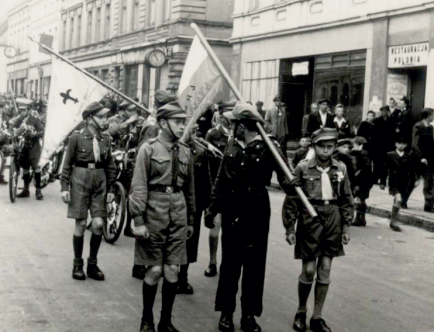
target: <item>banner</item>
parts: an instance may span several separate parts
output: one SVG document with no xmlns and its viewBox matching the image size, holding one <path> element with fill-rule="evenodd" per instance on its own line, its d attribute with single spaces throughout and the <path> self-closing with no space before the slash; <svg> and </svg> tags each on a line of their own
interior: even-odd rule
<svg viewBox="0 0 434 332">
<path fill-rule="evenodd" d="M 107 90 L 101 85 L 92 79 L 88 77 L 70 65 L 53 57 L 52 64 L 52 68 L 51 89 L 48 103 L 44 142 L 39 165 L 44 166 L 48 161 L 50 157 L 70 132 L 82 122 L 82 113 L 86 106 L 95 101 L 99 101 L 107 94 Z"/>
<path fill-rule="evenodd" d="M 204 111 L 209 104 L 218 102 L 228 100 L 229 96 L 229 90 L 227 86 L 224 82 L 224 78 L 202 45 L 198 37 L 195 36 L 188 55 L 181 78 L 178 91 L 178 100 L 181 105 L 186 111 L 189 117 L 193 116 L 193 111 L 195 117 L 199 117 Z"/>
</svg>

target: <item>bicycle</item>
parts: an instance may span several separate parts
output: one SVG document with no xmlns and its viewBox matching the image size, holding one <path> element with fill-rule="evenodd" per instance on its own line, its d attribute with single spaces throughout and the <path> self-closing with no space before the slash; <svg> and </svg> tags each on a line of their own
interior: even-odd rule
<svg viewBox="0 0 434 332">
<path fill-rule="evenodd" d="M 9 194 L 11 203 L 14 203 L 16 201 L 18 185 L 18 180 L 20 176 L 21 169 L 20 164 L 20 160 L 21 154 L 24 144 L 24 138 L 20 136 L 15 143 L 13 141 L 13 148 L 10 156 L 9 175 Z"/>
</svg>

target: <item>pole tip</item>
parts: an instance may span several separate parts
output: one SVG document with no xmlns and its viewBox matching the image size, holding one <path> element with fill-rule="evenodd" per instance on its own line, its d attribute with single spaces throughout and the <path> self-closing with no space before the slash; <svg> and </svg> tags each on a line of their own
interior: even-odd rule
<svg viewBox="0 0 434 332">
<path fill-rule="evenodd" d="M 191 23 L 190 25 L 193 29 L 197 27 L 196 23 Z"/>
</svg>

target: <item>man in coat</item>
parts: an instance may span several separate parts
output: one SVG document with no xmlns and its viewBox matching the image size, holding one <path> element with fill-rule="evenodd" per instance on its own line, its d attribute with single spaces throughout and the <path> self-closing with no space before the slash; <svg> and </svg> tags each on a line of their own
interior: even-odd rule
<svg viewBox="0 0 434 332">
<path fill-rule="evenodd" d="M 330 102 L 326 99 L 318 100 L 319 108 L 319 112 L 311 113 L 309 116 L 306 132 L 311 135 L 317 130 L 321 128 L 334 128 L 334 119 L 333 115 L 328 112 L 330 106 Z"/>
</svg>

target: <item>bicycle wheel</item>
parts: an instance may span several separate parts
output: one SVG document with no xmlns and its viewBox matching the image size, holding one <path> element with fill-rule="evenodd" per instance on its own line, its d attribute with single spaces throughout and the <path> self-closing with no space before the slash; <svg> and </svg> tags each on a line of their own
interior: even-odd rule
<svg viewBox="0 0 434 332">
<path fill-rule="evenodd" d="M 3 169 L 5 168 L 6 159 L 2 151 L 0 151 L 0 177 L 3 173 Z"/>
<path fill-rule="evenodd" d="M 120 182 L 115 182 L 115 198 L 112 203 L 107 203 L 107 218 L 104 219 L 103 233 L 105 241 L 108 243 L 113 244 L 117 241 L 122 231 L 124 225 L 126 213 L 126 197 L 125 190 L 123 186 Z"/>
<path fill-rule="evenodd" d="M 9 180 L 9 194 L 11 202 L 14 203 L 16 199 L 17 193 L 18 181 L 20 170 L 19 166 L 14 155 L 12 155 L 10 159 Z"/>
</svg>

